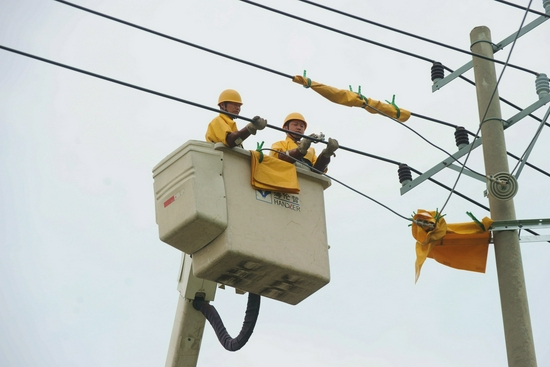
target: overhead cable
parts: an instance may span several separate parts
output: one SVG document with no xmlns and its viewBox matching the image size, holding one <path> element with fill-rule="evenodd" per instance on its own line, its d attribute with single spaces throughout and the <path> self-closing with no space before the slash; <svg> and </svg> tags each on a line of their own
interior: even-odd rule
<svg viewBox="0 0 550 367">
<path fill-rule="evenodd" d="M 243 116 L 232 114 L 228 112 L 190 101 L 138 86 L 111 78 L 98 74 L 74 67 L 67 65 L 34 55 L 0 45 L 0 49 L 1 49 L 34 59 L 60 67 L 81 73 L 141 91 L 159 96 L 211 111 L 221 113 L 247 121 L 252 122 L 252 119 Z M 364 152 L 342 146 L 338 149 L 346 150 L 358 154 L 394 164 L 399 166 L 401 163 L 396 161 L 380 157 Z M 489 208 L 482 204 L 462 194 L 455 190 L 454 194 L 488 211 L 489 211 Z M 428 180 L 447 190 L 451 190 L 451 188 L 430 177 Z M 268 124 L 267 126 L 273 129 L 286 132 L 284 129 L 274 126 Z M 409 169 L 421 176 L 423 173 L 411 167 Z M 529 229 L 524 229 L 528 232 L 534 235 L 539 235 L 539 234 Z"/>
<path fill-rule="evenodd" d="M 285 77 L 292 79 L 293 76 L 241 59 L 196 44 L 174 37 L 149 29 L 124 20 L 101 13 L 63 0 L 53 0 L 93 14 L 121 23 L 149 33 L 181 43 L 186 45 L 192 47 L 229 59 L 273 73 Z"/>
<path fill-rule="evenodd" d="M 544 16 L 550 18 L 550 15 L 545 13 L 530 9 L 507 1 L 501 0 L 496 0 L 494 1 L 498 2 L 527 11 L 531 13 L 536 14 L 540 16 Z"/>
<path fill-rule="evenodd" d="M 537 129 L 531 141 L 520 159 L 514 168 L 511 173 L 513 175 L 516 171 L 517 169 L 517 174 L 516 178 L 518 177 L 522 170 L 524 164 L 528 163 L 527 162 L 528 157 L 534 146 L 541 132 L 544 125 L 544 123 L 541 123 Z M 544 122 L 547 120 L 550 114 L 550 107 L 549 107 L 544 117 Z"/>
<path fill-rule="evenodd" d="M 130 22 L 89 9 L 63 0 L 53 0 L 60 3 L 65 4 L 84 11 L 133 27 L 140 30 L 172 40 L 210 53 L 260 69 L 278 75 L 291 79 L 293 78 L 293 76 L 267 67 L 251 62 L 202 46 L 168 35 L 134 24 Z M 411 114 L 420 118 L 427 119 L 434 121 L 440 121 L 418 114 L 411 113 Z M 521 108 L 511 103 L 500 97 L 502 101 L 521 111 Z M 459 77 L 475 86 L 474 82 L 463 76 Z M 530 117 L 540 120 L 536 116 L 529 114 Z M 448 68 L 446 69 L 452 72 L 452 70 Z M 546 125 L 550 126 L 548 123 Z"/>
<path fill-rule="evenodd" d="M 88 71 L 34 55 L 0 45 L 0 49 L 8 51 L 47 63 L 81 73 L 131 88 L 186 104 L 214 112 L 221 113 L 247 121 L 252 122 L 253 119 L 234 114 L 198 103 L 159 92 L 138 86 L 115 79 Z M 402 162 L 399 162 L 343 146 L 340 146 L 339 149 L 348 151 L 356 154 L 365 156 L 399 166 Z M 488 210 L 488 208 L 460 193 L 456 192 L 457 195 L 483 208 Z M 430 181 L 450 191 L 450 188 L 434 179 L 429 178 Z M 268 124 L 267 127 L 283 132 L 288 131 L 280 127 Z M 325 143 L 325 141 L 297 133 L 294 134 L 311 139 L 318 142 Z M 411 167 L 412 171 L 420 175 L 423 173 Z"/>
<path fill-rule="evenodd" d="M 476 55 L 470 51 L 461 49 L 457 47 L 433 40 L 408 32 L 400 30 L 396 28 L 385 25 L 345 12 L 320 4 L 314 2 L 309 0 L 298 0 L 300 1 L 332 12 L 370 24 L 398 33 L 430 43 L 446 48 L 469 55 L 474 56 L 485 59 L 489 59 L 481 55 Z M 508 66 L 536 75 L 538 75 L 538 73 L 529 69 L 514 65 L 508 63 Z M 492 59 L 489 60 L 501 64 L 505 64 L 503 61 Z"/>
<path fill-rule="evenodd" d="M 394 214 L 399 217 L 408 221 L 412 221 L 412 219 L 400 214 L 386 205 L 359 191 L 350 186 L 319 170 L 305 163 L 294 157 L 287 155 L 287 157 L 292 159 L 297 163 L 304 166 L 304 167 L 313 171 L 319 174 L 323 175 L 340 184 L 346 188 L 370 200 L 386 209 Z M 274 152 L 279 153 L 279 151 L 267 148 L 265 148 L 260 150 L 265 150 Z"/>
</svg>

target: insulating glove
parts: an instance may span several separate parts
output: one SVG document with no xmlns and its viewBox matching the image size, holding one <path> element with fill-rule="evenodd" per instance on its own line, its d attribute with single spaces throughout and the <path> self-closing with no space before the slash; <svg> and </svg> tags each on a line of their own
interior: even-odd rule
<svg viewBox="0 0 550 367">
<path fill-rule="evenodd" d="M 300 153 L 305 156 L 312 142 L 312 140 L 307 138 L 302 138 L 299 142 L 297 148 Z M 314 134 L 313 134 L 311 135 L 316 135 Z"/>
<path fill-rule="evenodd" d="M 259 130 L 263 130 L 266 126 L 268 121 L 258 116 L 256 116 L 252 119 L 253 121 L 247 124 L 246 127 L 249 132 L 253 135 L 255 135 L 258 129 Z"/>
<path fill-rule="evenodd" d="M 329 157 L 335 154 L 334 153 L 339 147 L 338 141 L 335 139 L 329 138 L 328 140 L 327 147 L 323 150 L 321 154 L 328 157 Z"/>
</svg>

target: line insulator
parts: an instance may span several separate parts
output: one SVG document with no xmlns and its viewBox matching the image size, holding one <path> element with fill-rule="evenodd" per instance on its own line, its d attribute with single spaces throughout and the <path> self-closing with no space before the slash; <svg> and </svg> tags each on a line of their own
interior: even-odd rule
<svg viewBox="0 0 550 367">
<path fill-rule="evenodd" d="M 439 80 L 444 78 L 444 70 L 443 65 L 439 62 L 434 62 L 431 68 L 431 79 L 434 83 L 438 81 Z"/>
<path fill-rule="evenodd" d="M 399 164 L 398 173 L 400 183 L 404 186 L 409 183 L 412 179 L 412 175 L 410 167 L 406 164 Z"/>
<path fill-rule="evenodd" d="M 512 175 L 508 173 L 504 172 L 500 172 L 495 174 L 488 177 L 489 179 L 487 184 L 488 194 L 496 199 L 503 201 L 510 200 L 517 194 L 518 190 L 518 183 L 516 178 Z"/>
<path fill-rule="evenodd" d="M 542 73 L 541 73 L 537 75 L 535 85 L 536 83 L 536 91 L 539 97 L 539 99 L 541 99 L 550 93 L 550 84 L 549 79 L 546 74 Z"/>
<path fill-rule="evenodd" d="M 456 145 L 459 149 L 459 150 L 463 148 L 468 145 L 469 145 L 469 139 L 468 134 L 465 128 L 460 126 L 457 126 L 454 135 L 455 135 L 455 139 Z"/>
</svg>

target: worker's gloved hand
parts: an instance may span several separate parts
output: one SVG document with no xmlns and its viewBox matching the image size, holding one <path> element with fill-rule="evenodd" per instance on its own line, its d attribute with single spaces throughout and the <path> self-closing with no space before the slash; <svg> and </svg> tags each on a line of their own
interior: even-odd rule
<svg viewBox="0 0 550 367">
<path fill-rule="evenodd" d="M 321 154 L 328 157 L 329 157 L 335 154 L 334 153 L 339 147 L 338 141 L 335 139 L 329 138 L 328 140 L 327 147 L 323 150 Z"/>
<path fill-rule="evenodd" d="M 258 129 L 259 130 L 263 130 L 266 126 L 268 121 L 258 116 L 256 116 L 252 119 L 253 121 L 247 124 L 246 127 L 249 132 L 253 135 L 255 135 Z"/>
<path fill-rule="evenodd" d="M 300 153 L 305 156 L 312 142 L 312 140 L 307 138 L 303 138 L 299 141 L 297 149 Z M 314 135 L 316 134 L 311 134 Z"/>
</svg>

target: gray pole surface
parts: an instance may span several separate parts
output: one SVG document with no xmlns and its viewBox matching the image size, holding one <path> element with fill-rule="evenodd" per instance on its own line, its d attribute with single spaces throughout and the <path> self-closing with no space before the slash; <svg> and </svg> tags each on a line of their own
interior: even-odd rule
<svg viewBox="0 0 550 367">
<path fill-rule="evenodd" d="M 507 353 L 509 367 L 536 367 L 536 359 L 520 249 L 517 231 L 494 231 L 494 245 Z M 491 175 L 502 172 L 509 173 L 503 126 L 501 115 L 495 68 L 494 63 L 489 60 L 473 57 L 473 62 L 483 145 L 483 151 L 486 174 Z M 472 52 L 489 58 L 493 58 L 493 51 L 490 31 L 487 27 L 481 26 L 473 29 L 470 34 Z M 489 194 L 489 203 L 492 220 L 516 220 L 513 200 L 499 200 Z"/>
<path fill-rule="evenodd" d="M 180 296 L 179 298 L 174 325 L 165 367 L 196 367 L 199 355 L 202 338 L 206 319 L 201 313 L 193 308 L 192 301 Z"/>
</svg>

